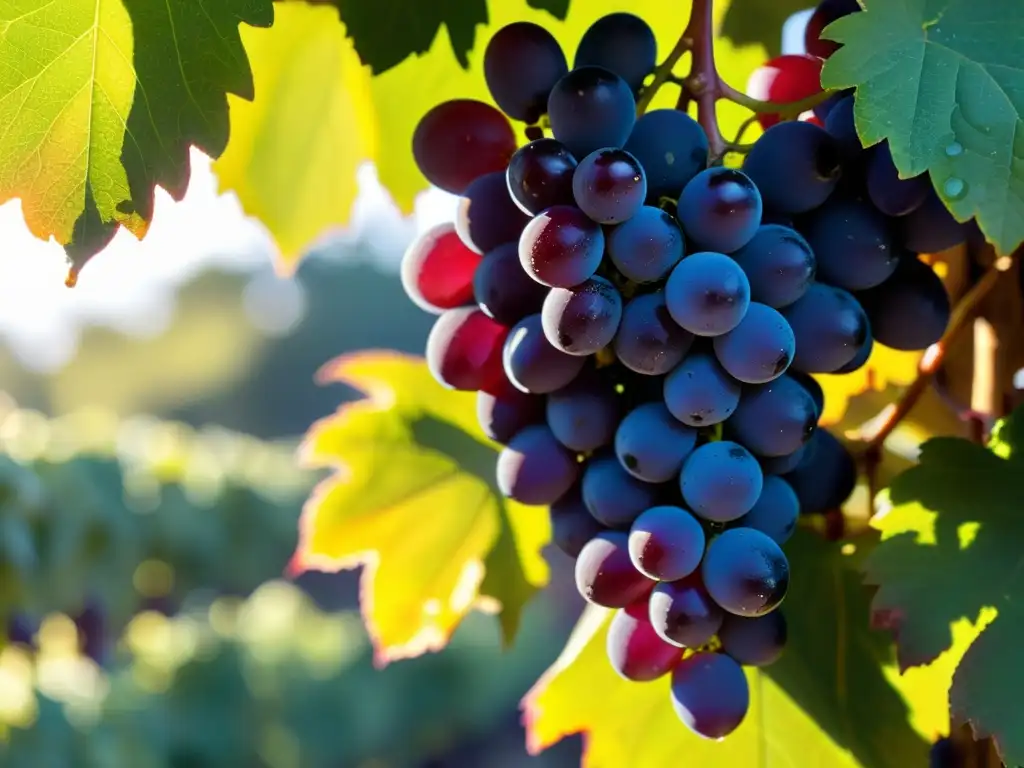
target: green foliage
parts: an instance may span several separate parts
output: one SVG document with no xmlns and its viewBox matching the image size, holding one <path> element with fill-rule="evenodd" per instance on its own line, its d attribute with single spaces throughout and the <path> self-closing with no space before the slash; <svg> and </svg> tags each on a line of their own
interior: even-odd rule
<svg viewBox="0 0 1024 768">
<path fill-rule="evenodd" d="M 786 547 L 795 577 L 783 608 L 789 627 L 788 646 L 781 660 L 762 672 L 750 668 L 751 710 L 741 728 L 721 742 L 704 741 L 680 726 L 670 704 L 667 679 L 640 685 L 621 679 L 609 666 L 605 651 L 605 622 L 593 610 L 586 615 L 560 658 L 525 700 L 531 747 L 541 750 L 565 735 L 581 731 L 589 735 L 585 766 L 628 765 L 638 768 L 660 768 L 668 755 L 684 755 L 696 765 L 745 765 L 786 764 L 899 768 L 925 764 L 928 745 L 908 722 L 908 702 L 884 675 L 892 653 L 887 643 L 867 627 L 868 600 L 860 582 L 856 554 L 850 545 L 828 544 L 813 534 L 799 533 Z"/>
<path fill-rule="evenodd" d="M 722 37 L 730 40 L 737 45 L 757 44 L 763 46 L 772 57 L 781 54 L 782 27 L 785 21 L 792 15 L 814 5 L 806 0 L 771 0 L 767 2 L 746 2 L 735 0 L 730 3 L 722 21 L 720 32 Z"/>
<path fill-rule="evenodd" d="M 293 468 L 291 446 L 276 447 L 220 431 L 199 435 L 167 423 L 112 425 L 104 419 L 69 419 L 47 422 L 28 411 L 0 414 L 3 437 L 0 454 L 0 621 L 15 614 L 77 613 L 89 603 L 102 605 L 115 629 L 130 620 L 144 597 L 158 597 L 177 604 L 196 589 L 213 587 L 233 594 L 246 594 L 283 571 L 293 547 L 300 503 L 312 483 L 312 477 Z"/>
<path fill-rule="evenodd" d="M 252 80 L 238 31 L 239 22 L 269 27 L 274 17 L 271 0 L 220 0 L 214 3 L 153 3 L 148 0 L 68 0 L 41 4 L 35 0 L 15 0 L 0 7 L 0 123 L 5 126 L 4 142 L 0 143 L 0 201 L 21 196 L 26 222 L 39 238 L 55 237 L 79 263 L 106 244 L 118 223 L 143 236 L 152 213 L 154 185 L 159 184 L 180 200 L 189 178 L 189 145 L 194 145 L 211 154 L 220 155 L 228 140 L 227 92 L 252 99 Z"/>
<path fill-rule="evenodd" d="M 948 696 L 953 719 L 970 722 L 978 736 L 992 734 L 1004 760 L 1010 765 L 1024 764 L 1024 712 L 1017 703 L 1024 678 L 1016 659 L 1024 626 L 1024 574 L 1020 544 L 1024 531 L 1019 505 L 1024 484 L 1024 411 L 1019 410 L 998 426 L 988 449 L 963 439 L 936 438 L 924 444 L 919 464 L 895 479 L 890 490 L 891 508 L 875 521 L 884 538 L 866 563 L 867 582 L 879 587 L 873 603 L 874 621 L 895 631 L 901 667 L 930 664 L 955 645 L 951 626 L 964 620 L 975 624 L 974 640 L 960 661 Z"/>
<path fill-rule="evenodd" d="M 855 117 L 858 132 L 867 146 L 887 138 L 897 168 L 905 178 L 929 171 L 935 189 L 960 221 L 975 216 L 987 239 L 1007 254 L 1024 241 L 1024 92 L 1024 19 L 1019 4 L 1002 0 L 951 0 L 941 3 L 918 0 L 868 0 L 863 13 L 852 14 L 830 25 L 825 35 L 845 45 L 827 61 L 821 78 L 824 86 L 838 88 L 857 86 Z"/>
<path fill-rule="evenodd" d="M 473 739 L 485 739 L 521 693 L 521 680 L 533 677 L 553 630 L 553 612 L 532 612 L 529 630 L 513 653 L 501 655 L 499 674 L 495 663 L 499 653 L 493 625 L 484 618 L 466 623 L 446 652 L 384 670 L 373 668 L 371 651 L 357 614 L 323 612 L 294 586 L 269 581 L 246 600 L 222 598 L 169 619 L 149 612 L 136 617 L 123 637 L 117 659 L 108 671 L 101 671 L 63 646 L 64 639 L 50 627 L 51 639 L 34 659 L 18 647 L 0 654 L 0 674 L 4 674 L 5 706 L 0 714 L 0 731 L 9 722 L 8 739 L 0 738 L 0 764 L 14 768 L 107 768 L 126 766 L 133 768 L 223 768 L 288 765 L 310 768 L 379 764 L 398 766 L 415 765 Z M 486 759 L 516 763 L 521 744 L 486 743 Z M 538 768 L 565 764 L 554 758 L 539 763 Z M 59 670 L 63 685 L 49 687 Z"/>
<path fill-rule="evenodd" d="M 299 569 L 338 570 L 367 565 L 363 607 L 369 629 L 382 661 L 442 648 L 462 618 L 483 597 L 487 605 L 500 605 L 502 629 L 507 642 L 515 635 L 525 603 L 547 579 L 547 568 L 538 552 L 549 537 L 548 517 L 541 510 L 525 507 L 502 497 L 495 486 L 494 468 L 497 452 L 475 423 L 474 395 L 444 389 L 434 381 L 421 359 L 378 353 L 346 357 L 324 371 L 326 379 L 345 382 L 367 393 L 367 399 L 346 406 L 314 426 L 306 439 L 307 459 L 312 465 L 332 467 L 337 473 L 320 485 L 305 509 L 294 566 Z"/>
</svg>

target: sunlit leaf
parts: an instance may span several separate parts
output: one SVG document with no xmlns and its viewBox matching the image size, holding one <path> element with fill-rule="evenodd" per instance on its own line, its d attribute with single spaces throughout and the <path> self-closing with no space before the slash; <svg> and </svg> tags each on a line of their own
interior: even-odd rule
<svg viewBox="0 0 1024 768">
<path fill-rule="evenodd" d="M 908 722 L 908 705 L 884 674 L 891 654 L 884 639 L 867 628 L 868 601 L 855 566 L 856 554 L 803 532 L 786 545 L 794 576 L 784 608 L 789 627 L 789 643 L 783 658 L 763 672 L 748 670 L 751 687 L 751 710 L 740 728 L 721 742 L 706 741 L 691 734 L 677 718 L 670 703 L 668 678 L 640 685 L 620 678 L 609 666 L 605 649 L 606 620 L 599 611 L 588 609 L 561 656 L 524 700 L 530 748 L 537 752 L 571 733 L 586 733 L 585 768 L 628 765 L 637 768 L 660 768 L 669 763 L 706 766 L 761 765 L 864 766 L 868 767 L 921 765 L 926 761 L 927 744 Z"/>
<path fill-rule="evenodd" d="M 501 498 L 494 482 L 495 446 L 484 438 L 475 423 L 474 395 L 445 390 L 432 379 L 422 360 L 389 353 L 367 353 L 341 359 L 324 370 L 325 380 L 345 382 L 367 393 L 369 398 L 347 406 L 312 427 L 307 439 L 306 456 L 311 464 L 335 468 L 335 474 L 321 484 L 305 508 L 294 569 L 337 570 L 363 566 L 362 608 L 380 663 L 441 648 L 466 613 L 475 606 L 502 610 L 502 625 L 507 642 L 515 632 L 524 602 L 547 580 L 547 568 L 538 551 L 548 541 L 548 517 L 542 509 L 521 506 Z"/>
<path fill-rule="evenodd" d="M 961 657 L 948 696 L 953 718 L 970 722 L 977 736 L 992 735 L 1005 762 L 1016 765 L 1024 762 L 1024 716 L 1016 701 L 1023 681 L 1016 661 L 1024 619 L 1020 606 L 1024 588 L 1020 542 L 1024 529 L 1020 508 L 1024 463 L 1020 452 L 1024 439 L 1024 415 L 1019 411 L 999 425 L 989 448 L 958 438 L 937 438 L 924 445 L 919 464 L 895 479 L 888 493 L 892 506 L 874 521 L 884 537 L 865 565 L 868 583 L 879 586 L 872 605 L 874 622 L 895 632 L 902 668 L 931 664 L 943 654 L 947 665 L 959 632 Z M 968 648 L 962 638 L 974 634 Z"/>
</svg>

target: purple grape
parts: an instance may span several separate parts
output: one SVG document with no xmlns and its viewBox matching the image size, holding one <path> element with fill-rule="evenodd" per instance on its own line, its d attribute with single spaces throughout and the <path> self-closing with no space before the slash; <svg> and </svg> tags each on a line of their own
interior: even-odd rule
<svg viewBox="0 0 1024 768">
<path fill-rule="evenodd" d="M 657 503 L 658 487 L 641 481 L 628 474 L 614 456 L 600 456 L 590 460 L 584 470 L 581 489 L 584 502 L 593 516 L 604 525 L 611 528 L 630 526 L 641 513 Z"/>
<path fill-rule="evenodd" d="M 670 643 L 683 647 L 695 649 L 710 641 L 722 624 L 724 612 L 709 596 L 701 583 L 699 573 L 680 581 L 659 583 L 652 592 L 649 599 L 649 616 L 653 627 L 660 637 Z"/>
<path fill-rule="evenodd" d="M 474 299 L 484 313 L 498 322 L 508 326 L 514 325 L 528 315 L 540 312 L 547 290 L 533 279 L 523 270 L 519 257 L 517 241 L 503 244 L 488 252 L 476 269 L 473 278 L 473 289 Z"/>
<path fill-rule="evenodd" d="M 547 423 L 558 440 L 571 450 L 583 453 L 591 452 L 611 442 L 620 418 L 620 399 L 609 383 L 596 376 L 582 375 L 569 385 L 550 394 L 547 399 L 546 410 Z"/>
<path fill-rule="evenodd" d="M 757 461 L 747 449 L 737 443 L 729 441 L 709 442 L 696 449 L 687 460 L 683 467 L 680 484 L 684 500 L 691 510 L 701 518 L 715 522 L 730 522 L 746 514 L 754 505 L 762 490 L 763 476 Z"/>
<path fill-rule="evenodd" d="M 577 208 L 565 205 L 555 205 L 541 212 L 525 227 L 519 240 L 519 257 L 524 270 L 536 281 L 550 287 L 561 287 L 570 288 L 583 282 L 594 274 L 601 262 L 605 247 L 605 240 L 602 227 Z"/>
<path fill-rule="evenodd" d="M 763 532 L 749 528 L 733 528 L 724 532 L 709 542 L 701 568 L 703 582 L 711 598 L 728 613 L 748 617 L 760 616 L 775 610 L 784 599 L 789 585 L 789 564 L 780 546 Z"/>
<path fill-rule="evenodd" d="M 646 375 L 662 375 L 673 369 L 683 359 L 693 342 L 693 335 L 675 323 L 666 306 L 664 292 L 659 292 L 635 296 L 626 304 L 617 334 L 614 340 L 614 350 L 619 361 L 629 370 Z"/>
<path fill-rule="evenodd" d="M 524 392 L 536 394 L 545 394 L 559 389 L 569 384 L 581 371 L 586 361 L 584 357 L 568 355 L 552 346 L 544 334 L 540 314 L 528 316 L 509 331 L 504 347 L 502 359 L 505 373 L 514 386 Z"/>
<path fill-rule="evenodd" d="M 574 205 L 572 181 L 577 161 L 565 146 L 552 138 L 542 138 L 531 142 L 517 150 L 509 162 L 506 178 L 511 196 L 520 209 L 531 215 L 536 215 L 554 205 Z"/>
<path fill-rule="evenodd" d="M 781 546 L 789 539 L 795 530 L 800 512 L 800 504 L 797 495 L 785 480 L 777 476 L 768 476 L 764 478 L 763 488 L 758 500 L 750 511 L 736 522 L 737 527 L 745 527 L 761 531 Z"/>
<path fill-rule="evenodd" d="M 697 735 L 709 739 L 721 739 L 733 732 L 743 720 L 749 708 L 750 699 L 749 686 L 742 668 L 729 655 L 701 652 L 688 657 L 675 667 L 672 675 L 671 696 L 675 711 L 686 726 Z"/>
<path fill-rule="evenodd" d="M 734 378 L 746 384 L 763 384 L 776 379 L 787 370 L 794 356 L 796 343 L 793 331 L 786 319 L 776 310 L 764 304 L 752 302 L 740 323 L 732 330 L 714 338 L 713 344 L 716 357 L 723 368 Z"/>
<path fill-rule="evenodd" d="M 471 182 L 459 200 L 455 224 L 458 235 L 465 245 L 477 253 L 484 254 L 504 243 L 518 240 L 529 219 L 514 202 L 508 190 L 504 172 L 496 171 L 482 176 Z"/>
<path fill-rule="evenodd" d="M 588 155 L 578 164 L 573 177 L 573 191 L 576 204 L 588 217 L 601 224 L 608 225 L 617 224 L 628 220 L 642 207 L 647 194 L 647 185 L 643 170 L 638 160 L 625 150 L 605 147 Z"/>
<path fill-rule="evenodd" d="M 692 452 L 696 444 L 697 432 L 674 418 L 662 402 L 654 402 L 641 405 L 632 411 L 621 421 L 615 434 L 615 452 L 623 468 L 637 479 L 652 483 L 667 482 L 677 477 L 687 456 Z"/>
<path fill-rule="evenodd" d="M 599 534 L 585 544 L 580 552 L 575 565 L 575 582 L 580 595 L 590 603 L 609 608 L 622 608 L 642 599 L 648 594 L 655 583 L 634 568 L 629 557 L 627 534 L 619 531 L 607 531 Z"/>
<path fill-rule="evenodd" d="M 552 543 L 569 557 L 577 558 L 587 542 L 605 530 L 590 514 L 583 502 L 578 486 L 573 487 L 549 507 L 549 512 L 552 532 L 551 537 Z"/>
<path fill-rule="evenodd" d="M 678 215 L 687 236 L 708 251 L 730 253 L 744 246 L 752 239 L 760 224 L 762 209 L 761 196 L 753 181 L 745 174 L 737 170 L 723 167 L 713 167 L 703 171 L 690 180 L 683 189 L 678 199 Z"/>
<path fill-rule="evenodd" d="M 634 566 L 642 573 L 650 578 L 662 581 L 676 581 L 690 575 L 699 567 L 705 548 L 705 535 L 700 523 L 689 511 L 677 506 L 655 506 L 643 512 L 632 524 L 628 541 L 629 553 Z"/>
<path fill-rule="evenodd" d="M 590 355 L 609 345 L 613 341 L 621 320 L 623 309 L 622 296 L 612 283 L 601 277 L 594 276 L 578 286 L 570 288 L 552 288 L 544 301 L 541 313 L 543 329 L 549 342 L 559 350 L 571 355 Z"/>
<path fill-rule="evenodd" d="M 651 206 L 643 206 L 628 220 L 611 229 L 606 237 L 607 251 L 610 260 L 623 276 L 636 283 L 649 283 L 663 280 L 684 254 L 684 239 L 681 228 L 675 218 L 662 209 Z"/>
<path fill-rule="evenodd" d="M 678 325 L 693 334 L 701 336 L 718 336 L 735 328 L 743 318 L 750 303 L 750 286 L 747 277 L 736 262 L 725 254 L 710 252 L 700 252 L 689 255 L 677 264 L 669 276 L 665 289 L 665 300 L 669 313 Z"/>
<path fill-rule="evenodd" d="M 646 614 L 646 603 L 640 603 L 616 611 L 609 626 L 606 642 L 606 651 L 612 667 L 624 679 L 637 682 L 649 682 L 668 674 L 682 658 L 681 650 L 676 646 L 665 642 L 653 629 Z"/>
<path fill-rule="evenodd" d="M 551 504 L 568 491 L 578 477 L 579 467 L 575 457 L 558 442 L 546 425 L 535 425 L 526 428 L 513 437 L 499 455 L 497 462 L 497 484 L 503 495 L 525 504 L 536 505 Z"/>
<path fill-rule="evenodd" d="M 713 355 L 703 352 L 688 354 L 679 365 L 667 375 L 664 381 L 664 401 L 668 409 L 676 419 L 692 427 L 703 427 L 715 425 L 727 419 L 735 410 L 740 400 L 741 388 L 740 383 L 727 374 Z"/>
<path fill-rule="evenodd" d="M 771 665 L 781 657 L 787 641 L 787 625 L 782 611 L 778 610 L 760 617 L 748 618 L 732 615 L 726 615 L 718 634 L 722 647 L 722 651 L 741 665 L 763 667 Z"/>
</svg>

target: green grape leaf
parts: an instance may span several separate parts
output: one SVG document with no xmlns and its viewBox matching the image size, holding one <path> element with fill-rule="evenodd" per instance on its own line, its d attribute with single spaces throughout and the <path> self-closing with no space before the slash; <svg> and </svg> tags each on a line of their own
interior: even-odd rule
<svg viewBox="0 0 1024 768">
<path fill-rule="evenodd" d="M 770 56 L 774 57 L 782 52 L 782 33 L 783 25 L 790 16 L 809 7 L 807 0 L 773 0 L 769 2 L 753 3 L 734 0 L 730 3 L 721 23 L 720 32 L 722 37 L 730 40 L 737 45 L 759 44 L 764 47 Z"/>
<path fill-rule="evenodd" d="M 690 733 L 677 718 L 670 703 L 668 678 L 640 685 L 621 679 L 608 664 L 605 648 L 607 618 L 602 611 L 588 609 L 562 654 L 524 700 L 530 748 L 534 753 L 575 732 L 587 733 L 586 767 L 629 765 L 633 768 L 659 768 L 680 757 L 691 765 L 814 765 L 900 768 L 926 763 L 928 745 L 909 723 L 908 702 L 885 675 L 892 651 L 884 638 L 867 628 L 868 603 L 856 565 L 861 555 L 802 531 L 786 545 L 794 579 L 783 607 L 788 623 L 788 646 L 782 658 L 764 671 L 748 669 L 752 709 L 739 729 L 721 742 L 706 741 Z"/>
<path fill-rule="evenodd" d="M 429 51 L 444 27 L 453 53 L 459 65 L 465 69 L 469 66 L 468 54 L 475 46 L 477 26 L 488 23 L 487 0 L 442 0 L 438 2 L 410 2 L 406 0 L 383 0 L 371 3 L 360 0 L 323 0 L 317 4 L 331 5 L 335 7 L 362 62 L 370 67 L 373 74 L 379 74 L 392 68 L 414 55 L 421 55 Z"/>
<path fill-rule="evenodd" d="M 494 469 L 497 451 L 476 426 L 474 395 L 446 390 L 434 381 L 422 360 L 391 353 L 366 353 L 341 359 L 324 370 L 325 381 L 342 381 L 367 393 L 369 398 L 346 406 L 312 427 L 306 441 L 306 458 L 312 465 L 332 467 L 337 472 L 318 487 L 305 508 L 293 570 L 339 570 L 364 566 L 362 608 L 380 663 L 443 648 L 455 628 L 472 607 L 499 608 L 506 643 L 514 636 L 524 604 L 547 579 L 547 568 L 539 552 L 550 536 L 547 516 L 542 509 L 525 507 L 503 499 L 495 488 Z"/>
<path fill-rule="evenodd" d="M 0 5 L 0 136 L 0 201 L 20 197 L 26 222 L 35 235 L 65 244 L 77 267 L 108 242 L 118 224 L 143 237 L 152 213 L 155 184 L 181 199 L 189 179 L 189 147 L 194 145 L 213 157 L 222 153 L 228 138 L 227 92 L 253 98 L 252 80 L 238 30 L 240 22 L 268 27 L 274 18 L 271 0 L 220 0 L 216 2 L 154 3 L 149 0 L 64 0 L 42 4 L 37 0 L 11 0 Z"/>
<path fill-rule="evenodd" d="M 564 20 L 568 14 L 569 6 L 569 0 L 527 0 L 529 7 L 547 11 L 559 20 Z"/>
<path fill-rule="evenodd" d="M 974 639 L 956 651 L 963 654 L 952 680 L 948 703 L 954 720 L 970 722 L 977 736 L 992 736 L 1004 761 L 1012 765 L 1024 764 L 1024 712 L 1018 704 L 1024 675 L 1016 661 L 1024 625 L 1024 556 L 1019 545 L 1024 536 L 1024 519 L 1019 512 L 1024 483 L 1024 412 L 1019 410 L 998 425 L 988 449 L 960 438 L 934 438 L 923 445 L 919 464 L 897 477 L 889 490 L 890 507 L 874 519 L 883 539 L 865 563 L 866 582 L 879 588 L 872 603 L 874 624 L 891 629 L 896 636 L 901 667 L 930 664 L 954 646 L 954 626 L 966 622 L 973 624 Z"/>
<path fill-rule="evenodd" d="M 830 24 L 824 35 L 844 45 L 825 63 L 821 84 L 832 89 L 856 86 L 855 124 L 865 146 L 888 140 L 896 166 L 904 178 L 929 171 L 935 190 L 960 222 L 975 216 L 983 233 L 1001 252 L 1010 253 L 1024 240 L 1024 33 L 1024 17 L 1017 3 L 994 0 L 866 0 L 864 12 L 850 15 Z"/>
</svg>

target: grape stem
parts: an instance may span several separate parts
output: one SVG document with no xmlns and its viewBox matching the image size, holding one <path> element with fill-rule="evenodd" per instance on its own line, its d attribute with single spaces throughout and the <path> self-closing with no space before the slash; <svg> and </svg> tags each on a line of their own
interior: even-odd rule
<svg viewBox="0 0 1024 768">
<path fill-rule="evenodd" d="M 949 324 L 942 338 L 926 350 L 919 363 L 916 378 L 895 402 L 887 406 L 875 417 L 858 429 L 847 433 L 848 438 L 866 443 L 864 453 L 870 463 L 872 456 L 878 456 L 885 441 L 900 423 L 910 412 L 927 389 L 934 376 L 938 373 L 953 342 L 969 325 L 983 300 L 995 286 L 1000 277 L 1012 264 L 1010 257 L 1001 257 L 990 267 L 976 284 L 966 293 L 953 310 Z"/>
<path fill-rule="evenodd" d="M 691 100 L 696 103 L 698 121 L 707 135 L 711 162 L 717 162 L 728 151 L 745 152 L 751 147 L 739 143 L 740 137 L 730 143 L 722 136 L 716 113 L 717 101 L 724 99 L 745 107 L 756 114 L 767 113 L 779 114 L 783 119 L 794 118 L 827 99 L 833 91 L 825 90 L 798 102 L 778 103 L 754 99 L 726 83 L 717 70 L 714 53 L 713 0 L 693 0 L 690 18 L 684 31 L 667 57 L 655 70 L 651 83 L 645 87 L 637 103 L 637 116 L 644 114 L 659 90 L 667 82 L 680 84 L 681 92 L 675 108 L 685 112 Z M 692 52 L 691 71 L 687 77 L 679 78 L 672 73 L 674 68 L 686 51 Z"/>
<path fill-rule="evenodd" d="M 678 79 L 673 75 L 673 69 L 681 58 L 691 47 L 691 40 L 684 31 L 664 61 L 655 68 L 653 78 L 650 84 L 645 86 L 637 103 L 637 117 L 644 114 L 656 94 L 665 83 L 671 81 L 677 83 Z"/>
</svg>

